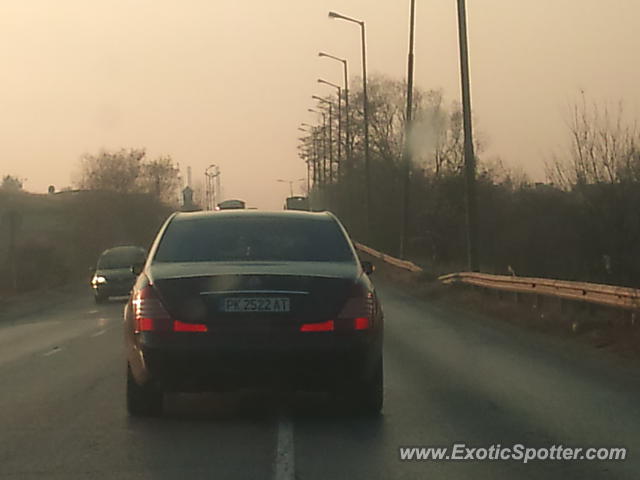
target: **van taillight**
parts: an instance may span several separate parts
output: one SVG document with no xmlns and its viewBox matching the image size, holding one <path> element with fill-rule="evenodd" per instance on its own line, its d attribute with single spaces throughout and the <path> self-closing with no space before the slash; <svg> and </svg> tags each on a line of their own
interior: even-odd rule
<svg viewBox="0 0 640 480">
<path fill-rule="evenodd" d="M 165 307 L 152 286 L 148 285 L 139 291 L 134 298 L 133 303 L 136 333 L 143 332 L 205 332 L 208 330 L 206 325 L 202 324 L 188 323 L 172 319 Z"/>
</svg>

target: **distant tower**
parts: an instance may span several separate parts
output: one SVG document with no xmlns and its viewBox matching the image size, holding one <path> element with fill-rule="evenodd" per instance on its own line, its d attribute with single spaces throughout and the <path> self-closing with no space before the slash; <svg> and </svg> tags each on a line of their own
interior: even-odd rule
<svg viewBox="0 0 640 480">
<path fill-rule="evenodd" d="M 216 183 L 216 204 L 222 202 L 223 198 L 221 187 L 221 175 L 220 170 L 221 169 L 217 168 Z"/>
<path fill-rule="evenodd" d="M 182 192 L 183 199 L 182 204 L 182 211 L 192 211 L 196 210 L 196 206 L 194 205 L 193 198 L 193 191 L 190 186 L 186 186 Z"/>
<path fill-rule="evenodd" d="M 220 197 L 219 193 L 220 187 L 220 169 L 216 164 L 211 164 L 205 171 L 205 210 L 213 210 L 220 201 Z"/>
<path fill-rule="evenodd" d="M 187 186 L 191 188 L 192 186 L 192 175 L 191 166 L 188 166 L 187 169 Z"/>
</svg>

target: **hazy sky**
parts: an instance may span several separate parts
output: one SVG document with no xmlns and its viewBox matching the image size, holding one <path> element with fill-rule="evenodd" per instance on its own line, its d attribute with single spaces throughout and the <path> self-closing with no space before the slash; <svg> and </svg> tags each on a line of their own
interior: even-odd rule
<svg viewBox="0 0 640 480">
<path fill-rule="evenodd" d="M 26 188 L 43 192 L 50 183 L 60 187 L 70 185 L 81 154 L 105 148 L 146 147 L 150 155 L 169 154 L 183 167 L 192 166 L 195 180 L 211 162 L 221 166 L 225 193 L 262 208 L 279 208 L 289 188 L 276 178 L 298 179 L 307 172 L 296 151 L 299 123 L 315 121 L 306 109 L 312 105 L 311 95 L 331 92 L 315 82 L 318 75 L 341 84 L 341 64 L 316 57 L 320 49 L 349 59 L 352 74 L 359 74 L 359 29 L 353 24 L 327 19 L 327 11 L 335 10 L 367 21 L 370 72 L 405 77 L 409 0 L 106 0 L 0 0 L 0 174 L 8 173 L 27 178 Z M 489 143 L 489 153 L 500 155 L 507 164 L 520 166 L 536 180 L 543 177 L 543 160 L 567 138 L 564 121 L 568 103 L 583 89 L 594 101 L 625 101 L 627 114 L 640 117 L 640 36 L 637 30 L 640 13 L 639 0 L 468 0 L 473 105 L 479 129 Z M 416 83 L 423 88 L 442 88 L 448 100 L 459 99 L 458 61 L 455 0 L 417 0 Z"/>
</svg>

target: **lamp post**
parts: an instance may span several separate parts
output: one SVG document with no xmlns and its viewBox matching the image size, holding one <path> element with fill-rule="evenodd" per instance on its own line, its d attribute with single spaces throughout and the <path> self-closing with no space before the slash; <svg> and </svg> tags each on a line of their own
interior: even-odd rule
<svg viewBox="0 0 640 480">
<path fill-rule="evenodd" d="M 320 173 L 319 178 L 319 182 L 321 186 L 324 186 L 326 182 L 326 171 L 327 149 L 327 143 L 326 139 L 327 135 L 326 120 L 326 113 L 311 108 L 307 111 L 314 113 L 322 115 L 323 121 L 323 128 L 322 126 L 323 138 L 322 156 L 323 158 L 322 163 L 323 167 L 318 169 Z"/>
<path fill-rule="evenodd" d="M 343 63 L 344 83 L 343 91 L 344 89 L 345 118 L 344 122 L 345 140 L 345 155 L 348 169 L 351 164 L 351 152 L 350 129 L 350 119 L 349 98 L 348 75 L 348 64 L 347 60 L 320 51 L 317 56 L 331 59 Z"/>
<path fill-rule="evenodd" d="M 401 224 L 400 251 L 400 257 L 404 259 L 406 255 L 406 249 L 408 238 L 409 210 L 410 196 L 409 197 L 411 162 L 411 150 L 409 142 L 412 124 L 413 110 L 413 88 L 414 66 L 414 44 L 415 22 L 415 0 L 411 0 L 410 8 L 409 42 L 408 57 L 406 107 L 405 134 L 403 180 L 403 202 Z"/>
<path fill-rule="evenodd" d="M 366 235 L 368 241 L 371 237 L 370 208 L 371 210 L 371 186 L 370 163 L 369 140 L 369 117 L 368 106 L 367 83 L 366 48 L 366 39 L 365 22 L 331 11 L 327 15 L 332 19 L 338 19 L 347 21 L 359 25 L 361 30 L 362 65 L 363 79 L 363 108 L 365 155 L 365 213 Z"/>
<path fill-rule="evenodd" d="M 330 184 L 333 180 L 333 162 L 334 164 L 333 155 L 333 132 L 332 128 L 333 116 L 333 103 L 330 101 L 316 95 L 314 95 L 311 97 L 319 102 L 328 105 L 329 113 L 328 133 L 329 139 L 329 163 L 328 167 L 329 177 L 328 179 Z M 326 181 L 327 167 L 326 162 L 323 167 L 325 171 L 324 173 Z"/>
<path fill-rule="evenodd" d="M 307 170 L 306 174 L 307 186 L 307 196 L 309 196 L 311 191 L 311 181 L 312 171 L 311 173 L 313 158 L 313 127 L 309 126 L 303 122 L 298 130 L 305 133 L 310 134 L 305 137 L 300 137 L 299 140 L 302 144 L 297 147 L 304 152 L 301 156 L 306 164 Z M 307 129 L 311 127 L 311 131 Z"/>
<path fill-rule="evenodd" d="M 319 170 L 318 166 L 319 160 L 319 149 L 317 145 L 317 129 L 318 128 L 304 122 L 300 124 L 303 127 L 307 127 L 312 139 L 311 146 L 313 169 L 313 173 L 312 177 L 314 186 L 318 184 L 319 180 L 319 176 L 318 174 Z M 309 193 L 311 192 L 311 188 L 309 186 Z"/>
<path fill-rule="evenodd" d="M 457 0 L 459 44 L 463 117 L 464 143 L 465 183 L 466 187 L 467 239 L 468 267 L 470 271 L 478 271 L 479 267 L 477 236 L 478 229 L 476 191 L 476 168 L 473 142 L 471 108 L 470 80 L 466 14 L 466 5 L 465 0 Z"/>
<path fill-rule="evenodd" d="M 318 180 L 317 174 L 318 170 L 317 163 L 318 165 L 318 150 L 316 146 L 316 127 L 313 126 L 307 123 L 302 122 L 299 130 L 309 133 L 311 137 L 311 144 L 308 148 L 308 158 L 307 162 L 308 172 L 307 171 L 308 179 L 307 185 L 308 195 L 311 193 L 311 180 L 313 180 L 313 185 L 317 184 Z M 314 171 L 311 173 L 311 168 Z"/>
<path fill-rule="evenodd" d="M 342 119 L 341 96 L 342 88 L 340 86 L 322 79 L 318 79 L 317 82 L 321 84 L 324 84 L 337 89 L 338 109 L 338 122 L 337 145 L 337 180 L 341 180 L 342 158 L 341 140 L 342 136 Z"/>
</svg>

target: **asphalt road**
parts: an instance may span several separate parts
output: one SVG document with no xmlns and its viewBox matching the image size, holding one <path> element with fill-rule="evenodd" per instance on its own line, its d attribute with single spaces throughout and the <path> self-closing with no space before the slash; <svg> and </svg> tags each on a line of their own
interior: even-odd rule
<svg viewBox="0 0 640 480">
<path fill-rule="evenodd" d="M 639 478 L 640 472 L 637 450 L 640 445 L 640 378 L 633 369 L 582 347 L 545 339 L 494 321 L 442 310 L 395 290 L 392 286 L 381 286 L 386 319 L 385 357 L 386 401 L 383 415 L 377 419 L 351 417 L 333 409 L 322 395 L 301 394 L 297 396 L 248 392 L 224 395 L 176 395 L 167 398 L 168 413 L 163 419 L 129 419 L 124 404 L 125 368 L 122 349 L 121 303 L 94 306 L 89 293 L 47 312 L 0 323 L 0 478 L 14 479 L 271 479 L 544 479 Z M 574 446 L 624 446 L 630 450 L 625 462 L 550 461 L 525 464 L 517 462 L 400 462 L 399 446 L 448 446 L 457 442 L 478 446 L 522 444 L 537 447 L 559 444 Z"/>
</svg>

